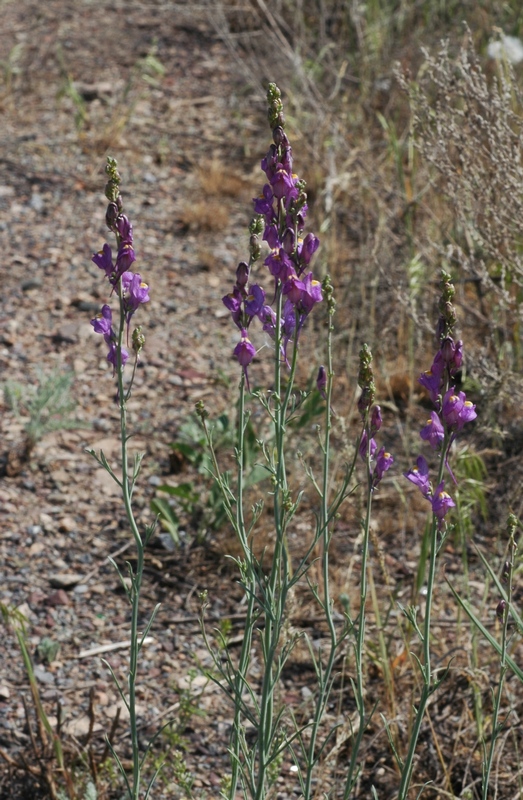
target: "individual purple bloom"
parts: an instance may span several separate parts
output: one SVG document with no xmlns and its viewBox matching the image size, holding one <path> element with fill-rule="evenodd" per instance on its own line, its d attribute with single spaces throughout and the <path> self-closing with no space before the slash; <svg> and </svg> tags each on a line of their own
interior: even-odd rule
<svg viewBox="0 0 523 800">
<path fill-rule="evenodd" d="M 385 473 L 391 466 L 394 461 L 393 456 L 382 447 L 379 451 L 376 458 L 376 463 L 373 474 L 372 487 L 376 488 Z"/>
<path fill-rule="evenodd" d="M 433 411 L 430 418 L 427 422 L 426 426 L 421 430 L 420 434 L 421 438 L 429 443 L 432 449 L 437 450 L 444 438 L 444 429 L 437 413 Z"/>
<path fill-rule="evenodd" d="M 292 175 L 284 169 L 282 168 L 276 171 L 274 175 L 270 179 L 271 187 L 275 196 L 278 200 L 283 198 L 287 201 L 290 199 L 296 199 L 298 196 L 298 191 L 295 185 L 295 181 Z"/>
<path fill-rule="evenodd" d="M 222 301 L 226 308 L 233 313 L 238 312 L 241 307 L 241 304 L 243 299 L 240 290 L 236 284 L 233 288 L 232 292 L 222 297 Z"/>
<path fill-rule="evenodd" d="M 316 385 L 319 392 L 323 399 L 327 400 L 325 389 L 326 391 L 327 380 L 327 376 L 325 368 L 322 364 L 319 368 L 317 377 L 316 381 Z"/>
<path fill-rule="evenodd" d="M 426 459 L 421 454 L 416 461 L 417 466 L 413 467 L 409 472 L 403 474 L 405 477 L 419 488 L 422 494 L 427 497 L 430 491 L 429 470 Z"/>
<path fill-rule="evenodd" d="M 277 147 L 272 143 L 266 156 L 262 159 L 261 164 L 261 168 L 265 173 L 269 181 L 274 175 L 279 165 L 278 154 Z"/>
<path fill-rule="evenodd" d="M 246 329 L 242 329 L 240 342 L 236 346 L 233 352 L 234 356 L 236 357 L 242 368 L 245 376 L 248 390 L 250 391 L 247 369 L 248 366 L 252 361 L 256 353 L 256 349 L 249 340 Z"/>
<path fill-rule="evenodd" d="M 106 336 L 110 336 L 112 328 L 112 311 L 110 306 L 106 304 L 101 308 L 101 313 L 91 320 L 91 324 L 96 333 Z"/>
<path fill-rule="evenodd" d="M 263 188 L 261 196 L 253 199 L 254 209 L 255 213 L 262 214 L 265 218 L 265 220 L 269 225 L 275 218 L 273 206 L 273 193 L 269 184 L 265 184 Z"/>
<path fill-rule="evenodd" d="M 120 214 L 117 219 L 115 225 L 119 238 L 120 244 L 126 243 L 132 245 L 133 239 L 133 232 L 132 225 L 126 215 Z"/>
<path fill-rule="evenodd" d="M 450 509 L 456 505 L 450 495 L 444 491 L 444 481 L 442 481 L 436 489 L 433 495 L 429 499 L 431 503 L 433 512 L 440 522 L 440 527 L 444 517 Z"/>
<path fill-rule="evenodd" d="M 370 430 L 371 436 L 374 436 L 380 429 L 382 425 L 382 420 L 381 409 L 379 405 L 375 405 L 372 411 L 370 423 Z"/>
<path fill-rule="evenodd" d="M 109 305 L 104 305 L 100 314 L 90 322 L 95 332 L 103 335 L 105 341 L 109 348 L 107 356 L 108 362 L 112 364 L 115 369 L 118 365 L 117 356 L 118 351 L 117 344 L 117 337 L 112 325 L 112 312 Z M 129 357 L 128 351 L 122 347 L 121 350 L 121 363 L 123 368 Z"/>
<path fill-rule="evenodd" d="M 283 286 L 283 293 L 294 306 L 298 306 L 306 289 L 305 285 L 297 276 L 293 269 L 293 273 L 288 276 L 286 281 Z"/>
<path fill-rule="evenodd" d="M 282 282 L 286 280 L 288 276 L 294 272 L 293 262 L 292 261 L 282 248 L 277 251 L 272 251 L 265 260 L 264 264 L 268 267 L 271 274 L 277 279 L 279 278 Z"/>
<path fill-rule="evenodd" d="M 258 315 L 264 305 L 265 299 L 265 292 L 260 285 L 255 284 L 250 287 L 249 294 L 245 300 L 245 310 L 247 315 L 251 318 Z"/>
<path fill-rule="evenodd" d="M 443 387 L 443 383 L 445 364 L 440 350 L 435 357 L 431 369 L 421 374 L 418 380 L 418 382 L 428 390 L 430 398 L 434 404 L 436 403 Z"/>
<path fill-rule="evenodd" d="M 123 293 L 123 305 L 128 325 L 132 315 L 136 311 L 140 304 L 149 302 L 149 288 L 147 284 L 141 281 L 140 273 L 124 272 L 121 277 Z"/>
<path fill-rule="evenodd" d="M 115 267 L 115 282 L 121 277 L 123 273 L 128 271 L 133 263 L 136 259 L 134 250 L 131 243 L 127 242 L 123 242 L 119 247 Z"/>
<path fill-rule="evenodd" d="M 319 240 L 313 233 L 308 233 L 299 247 L 298 252 L 300 262 L 305 266 L 309 265 L 310 262 L 313 255 L 319 247 Z"/>
<path fill-rule="evenodd" d="M 92 256 L 92 260 L 99 268 L 104 270 L 106 277 L 110 278 L 115 269 L 113 264 L 111 247 L 106 243 L 104 245 L 102 250 Z"/>
<path fill-rule="evenodd" d="M 263 327 L 263 331 L 269 334 L 271 338 L 275 339 L 276 331 L 276 323 L 277 317 L 275 312 L 269 305 L 264 305 L 260 310 L 258 317 L 262 323 Z"/>
<path fill-rule="evenodd" d="M 267 242 L 271 250 L 279 250 L 281 243 L 279 239 L 278 231 L 278 227 L 274 224 L 270 224 L 265 227 L 262 239 Z"/>
<path fill-rule="evenodd" d="M 107 355 L 107 361 L 112 364 L 116 371 L 118 364 L 118 360 L 117 356 L 118 350 L 116 343 L 112 341 L 108 342 L 109 346 L 109 351 Z M 129 353 L 123 346 L 121 349 L 121 364 L 122 368 L 124 367 L 129 358 Z"/>
<path fill-rule="evenodd" d="M 455 393 L 455 388 L 451 387 L 444 396 L 442 408 L 443 417 L 448 427 L 457 431 L 462 429 L 467 422 L 471 421 L 477 417 L 475 406 L 471 402 L 466 400 L 466 396 L 464 392 Z"/>
<path fill-rule="evenodd" d="M 364 429 L 362 436 L 359 449 L 359 454 L 363 461 L 367 461 L 368 437 L 367 433 Z M 370 439 L 369 450 L 370 458 L 372 459 L 376 452 L 377 448 L 377 444 L 373 437 Z"/>
<path fill-rule="evenodd" d="M 301 307 L 306 314 L 310 313 L 315 304 L 322 301 L 323 299 L 321 283 L 313 278 L 313 273 L 309 272 L 303 280 L 304 289 L 302 294 L 301 303 Z"/>
<path fill-rule="evenodd" d="M 441 348 L 442 357 L 449 371 L 449 373 L 452 377 L 461 367 L 463 362 L 463 343 L 460 339 L 457 343 L 451 337 L 447 337 L 443 342 Z"/>
</svg>

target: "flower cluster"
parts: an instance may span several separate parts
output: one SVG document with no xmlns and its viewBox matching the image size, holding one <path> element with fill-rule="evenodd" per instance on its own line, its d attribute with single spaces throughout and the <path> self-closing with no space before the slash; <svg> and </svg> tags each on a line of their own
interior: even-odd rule
<svg viewBox="0 0 523 800">
<path fill-rule="evenodd" d="M 371 364 L 372 356 L 370 349 L 365 343 L 360 352 L 360 361 L 358 383 L 361 389 L 361 393 L 358 403 L 358 407 L 363 423 L 363 429 L 358 453 L 364 462 L 375 463 L 370 475 L 371 487 L 373 491 L 377 487 L 386 471 L 390 468 L 394 460 L 393 456 L 382 446 L 379 450 L 375 438 L 382 426 L 382 417 L 380 405 L 373 405 L 375 394 L 375 387 Z"/>
<path fill-rule="evenodd" d="M 120 176 L 116 169 L 117 165 L 114 159 L 108 158 L 106 172 L 109 178 L 105 188 L 105 193 L 109 202 L 106 214 L 107 227 L 116 235 L 117 254 L 114 262 L 110 244 L 104 244 L 102 250 L 92 256 L 92 260 L 105 274 L 112 288 L 119 295 L 121 319 L 126 324 L 128 337 L 131 318 L 140 305 L 149 301 L 149 286 L 143 282 L 139 273 L 130 272 L 130 268 L 136 259 L 134 250 L 132 226 L 127 216 L 123 213 L 123 204 L 119 189 Z M 113 326 L 111 307 L 107 304 L 102 307 L 101 313 L 91 321 L 94 331 L 104 336 L 105 341 L 109 348 L 107 358 L 116 371 L 118 365 L 118 352 L 120 352 L 120 364 L 122 369 L 129 358 L 129 353 L 121 344 L 119 332 Z M 136 336 L 133 332 L 132 344 L 136 356 L 143 347 L 143 335 Z"/>
<path fill-rule="evenodd" d="M 287 362 L 287 349 L 290 342 L 296 346 L 301 329 L 314 306 L 323 299 L 321 286 L 309 269 L 310 262 L 319 245 L 317 237 L 310 233 L 303 237 L 307 205 L 305 185 L 293 171 L 292 149 L 284 129 L 285 123 L 280 92 L 273 83 L 268 88 L 269 119 L 273 133 L 273 143 L 260 165 L 267 178 L 260 197 L 253 199 L 255 215 L 250 227 L 250 263 L 240 262 L 236 272 L 236 282 L 232 290 L 223 300 L 241 334 L 241 339 L 233 352 L 243 369 L 248 384 L 247 368 L 257 352 L 248 337 L 248 329 L 255 316 L 259 319 L 265 332 L 278 342 L 282 359 Z M 263 262 L 273 279 L 272 301 L 268 303 L 266 292 L 258 282 L 250 283 L 253 264 L 260 257 L 261 249 L 259 239 L 260 234 L 271 250 Z"/>
<path fill-rule="evenodd" d="M 420 375 L 419 383 L 426 389 L 435 408 L 420 433 L 421 438 L 428 443 L 433 450 L 439 451 L 452 479 L 456 481 L 448 464 L 448 454 L 453 441 L 466 424 L 477 417 L 475 405 L 468 401 L 464 392 L 456 390 L 456 377 L 463 364 L 463 344 L 461 340 L 455 342 L 451 335 L 456 318 L 452 302 L 454 291 L 449 276 L 443 273 L 442 282 L 442 295 L 439 306 L 440 312 L 438 331 L 440 346 L 434 358 L 431 368 Z M 445 483 L 442 479 L 434 491 L 430 482 L 428 463 L 421 455 L 417 460 L 417 466 L 405 473 L 405 477 L 419 488 L 423 495 L 431 504 L 434 515 L 438 518 L 440 528 L 446 514 L 455 504 L 451 497 L 445 490 Z"/>
</svg>

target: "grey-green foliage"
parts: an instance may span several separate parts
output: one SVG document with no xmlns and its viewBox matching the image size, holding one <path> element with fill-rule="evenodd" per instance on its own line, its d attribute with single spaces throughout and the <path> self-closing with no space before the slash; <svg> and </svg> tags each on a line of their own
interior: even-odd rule
<svg viewBox="0 0 523 800">
<path fill-rule="evenodd" d="M 14 381 L 7 381 L 3 386 L 4 401 L 8 408 L 18 417 L 24 416 L 30 418 L 23 428 L 31 447 L 46 434 L 53 431 L 81 427 L 82 423 L 75 419 L 73 415 L 76 405 L 71 396 L 71 388 L 75 375 L 71 372 L 64 372 L 57 369 L 48 374 L 40 373 L 35 385 Z"/>
</svg>

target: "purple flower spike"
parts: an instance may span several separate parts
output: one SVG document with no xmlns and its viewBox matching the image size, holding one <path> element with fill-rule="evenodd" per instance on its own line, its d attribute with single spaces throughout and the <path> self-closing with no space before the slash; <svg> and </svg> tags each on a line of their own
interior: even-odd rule
<svg viewBox="0 0 523 800">
<path fill-rule="evenodd" d="M 421 493 L 426 497 L 428 496 L 430 491 L 429 470 L 426 459 L 420 455 L 416 461 L 417 466 L 412 468 L 409 472 L 403 474 L 405 477 L 420 489 Z"/>
<path fill-rule="evenodd" d="M 434 514 L 438 519 L 440 523 L 440 528 L 444 517 L 450 509 L 456 505 L 450 495 L 444 491 L 444 480 L 438 486 L 430 500 Z"/>
<path fill-rule="evenodd" d="M 420 434 L 421 438 L 429 443 L 432 449 L 437 450 L 444 438 L 444 429 L 437 413 L 433 411 L 430 418 L 427 422 L 426 426 L 421 430 Z"/>
</svg>

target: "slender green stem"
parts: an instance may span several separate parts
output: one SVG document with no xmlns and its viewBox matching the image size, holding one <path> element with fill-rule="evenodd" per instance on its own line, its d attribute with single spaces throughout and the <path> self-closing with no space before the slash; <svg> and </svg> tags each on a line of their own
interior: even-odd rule
<svg viewBox="0 0 523 800">
<path fill-rule="evenodd" d="M 436 566 L 438 547 L 439 520 L 433 513 L 430 535 L 430 549 L 425 611 L 423 631 L 423 655 L 422 674 L 423 684 L 412 731 L 410 735 L 409 748 L 402 768 L 401 779 L 398 796 L 398 800 L 406 800 L 412 778 L 413 762 L 419 736 L 429 697 L 434 689 L 431 662 L 431 619 L 436 573 Z M 437 485 L 442 481 L 449 441 L 448 435 L 446 433 L 442 446 Z"/>
<path fill-rule="evenodd" d="M 138 626 L 141 586 L 143 576 L 144 558 L 144 546 L 133 513 L 131 498 L 131 480 L 128 461 L 126 399 L 124 392 L 122 354 L 123 340 L 125 325 L 125 317 L 122 299 L 121 280 L 118 285 L 118 294 L 120 302 L 120 322 L 117 347 L 117 378 L 120 419 L 121 451 L 122 463 L 122 488 L 125 511 L 136 546 L 137 562 L 135 570 L 131 572 L 131 587 L 130 591 L 131 611 L 131 638 L 128 680 L 128 696 L 133 766 L 133 774 L 132 791 L 130 795 L 131 800 L 139 800 L 141 776 L 141 763 L 138 734 L 136 703 L 136 689 L 139 647 L 138 634 Z"/>
<path fill-rule="evenodd" d="M 319 729 L 330 693 L 331 677 L 338 645 L 338 641 L 332 613 L 332 604 L 330 596 L 329 571 L 329 549 L 330 541 L 329 518 L 329 494 L 330 438 L 332 426 L 331 418 L 332 414 L 331 404 L 333 381 L 332 350 L 332 336 L 333 328 L 331 319 L 328 329 L 327 342 L 327 377 L 326 396 L 325 429 L 323 452 L 323 467 L 320 516 L 319 522 L 320 530 L 321 561 L 323 585 L 323 606 L 329 634 L 329 655 L 324 670 L 321 664 L 321 652 L 318 656 L 318 676 L 322 676 L 319 682 L 319 692 L 312 724 L 310 730 L 310 740 L 308 748 L 307 767 L 303 795 L 304 800 L 311 800 L 313 792 L 312 784 L 316 762 L 316 747 Z"/>
<path fill-rule="evenodd" d="M 356 779 L 359 752 L 366 726 L 364 679 L 363 669 L 365 638 L 365 617 L 367 596 L 368 576 L 367 576 L 373 489 L 372 488 L 372 476 L 370 459 L 371 433 L 367 428 L 367 448 L 366 465 L 368 485 L 367 492 L 367 503 L 365 520 L 363 526 L 363 537 L 360 586 L 360 606 L 355 646 L 355 669 L 356 673 L 355 686 L 355 697 L 359 720 L 358 730 L 354 739 L 351 751 L 351 756 L 345 785 L 344 800 L 349 797 Z"/>
<path fill-rule="evenodd" d="M 243 508 L 245 409 L 245 376 L 242 371 L 240 386 L 238 412 L 238 434 L 237 455 L 238 463 L 237 484 L 236 531 L 241 544 L 245 561 L 245 579 L 248 584 L 247 589 L 247 609 L 244 633 L 240 655 L 234 682 L 234 718 L 231 736 L 232 769 L 231 782 L 229 793 L 230 800 L 235 799 L 241 768 L 240 756 L 241 752 L 241 729 L 242 699 L 247 679 L 247 673 L 251 658 L 252 637 L 254 622 L 256 575 L 251 549 L 247 537 Z"/>
</svg>

